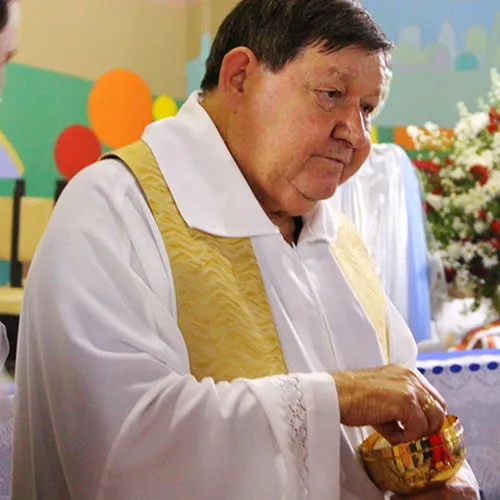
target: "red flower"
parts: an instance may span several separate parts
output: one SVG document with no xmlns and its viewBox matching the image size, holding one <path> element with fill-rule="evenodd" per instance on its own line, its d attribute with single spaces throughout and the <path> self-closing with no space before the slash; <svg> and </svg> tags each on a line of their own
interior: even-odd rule
<svg viewBox="0 0 500 500">
<path fill-rule="evenodd" d="M 445 274 L 446 282 L 449 283 L 453 282 L 457 274 L 456 270 L 452 268 L 446 268 L 445 270 Z"/>
<path fill-rule="evenodd" d="M 437 174 L 440 170 L 440 165 L 439 165 L 434 162 L 430 160 L 414 160 L 414 163 L 417 168 L 432 174 Z"/>
<path fill-rule="evenodd" d="M 493 122 L 490 122 L 487 127 L 487 131 L 491 134 L 493 135 L 497 130 L 498 128 L 498 124 Z"/>
<path fill-rule="evenodd" d="M 437 186 L 432 192 L 432 194 L 437 195 L 441 195 L 443 194 L 443 190 L 442 186 Z"/>
<path fill-rule="evenodd" d="M 481 185 L 485 185 L 487 182 L 489 178 L 489 170 L 487 167 L 480 165 L 475 165 L 470 168 L 470 172 L 478 179 L 478 181 Z"/>
<path fill-rule="evenodd" d="M 423 203 L 423 207 L 425 214 L 427 214 L 431 213 L 435 211 L 433 207 L 427 202 L 425 202 Z"/>
<path fill-rule="evenodd" d="M 487 219 L 487 211 L 483 209 L 479 209 L 481 210 L 478 210 L 478 214 L 477 214 L 480 219 L 484 221 L 485 220 Z"/>
<path fill-rule="evenodd" d="M 495 238 L 491 240 L 492 245 L 494 249 L 499 250 L 500 250 L 500 238 Z"/>
<path fill-rule="evenodd" d="M 500 122 L 500 115 L 496 109 L 496 108 L 491 107 L 489 111 L 489 123 L 487 127 L 488 133 L 493 134 L 498 130 Z"/>
<path fill-rule="evenodd" d="M 500 234 L 500 219 L 495 219 L 497 220 L 492 221 L 490 225 L 491 230 L 496 234 Z"/>
</svg>

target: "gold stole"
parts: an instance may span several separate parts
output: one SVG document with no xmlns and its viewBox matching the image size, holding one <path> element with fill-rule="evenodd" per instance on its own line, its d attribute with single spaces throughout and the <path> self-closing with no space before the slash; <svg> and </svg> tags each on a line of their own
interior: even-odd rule
<svg viewBox="0 0 500 500">
<path fill-rule="evenodd" d="M 361 237 L 354 226 L 346 216 L 337 211 L 340 221 L 338 233 L 335 243 L 331 244 L 331 248 L 347 279 L 354 291 L 373 327 L 376 331 L 384 360 L 387 364 L 389 357 L 389 342 L 387 320 L 387 306 L 385 296 L 370 255 Z"/>
<path fill-rule="evenodd" d="M 208 376 L 217 381 L 229 381 L 241 377 L 250 379 L 287 373 L 287 369 L 257 261 L 249 238 L 227 238 L 214 236 L 189 227 L 183 219 L 167 186 L 154 156 L 145 142 L 139 141 L 105 156 L 118 158 L 127 165 L 139 182 L 162 236 L 172 269 L 177 305 L 178 323 L 188 350 L 191 372 L 199 381 Z M 334 244 L 333 250 L 378 333 L 384 341 L 382 345 L 387 354 L 385 312 L 387 308 L 374 271 L 363 244 L 350 225 L 343 221 L 340 244 Z M 374 277 L 374 283 L 365 283 Z"/>
</svg>

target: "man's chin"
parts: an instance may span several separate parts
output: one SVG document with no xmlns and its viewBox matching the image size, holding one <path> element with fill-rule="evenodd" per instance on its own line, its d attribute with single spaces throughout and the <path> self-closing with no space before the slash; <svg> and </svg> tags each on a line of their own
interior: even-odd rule
<svg viewBox="0 0 500 500">
<path fill-rule="evenodd" d="M 313 203 L 317 203 L 321 201 L 326 200 L 332 197 L 335 193 L 337 189 L 338 185 L 336 184 L 328 189 L 322 190 L 321 192 L 313 193 L 309 193 L 301 192 L 302 197 L 309 202 Z"/>
<path fill-rule="evenodd" d="M 302 216 L 312 212 L 321 201 L 331 198 L 337 190 L 337 184 L 331 186 L 327 189 L 319 190 L 313 193 L 309 191 L 303 191 L 296 187 L 295 188 L 295 192 L 289 192 L 289 195 L 281 200 L 281 211 L 291 216 Z"/>
<path fill-rule="evenodd" d="M 341 175 L 329 175 L 316 179 L 314 182 L 308 183 L 302 186 L 294 184 L 294 187 L 297 193 L 307 201 L 315 203 L 331 198 L 336 191 L 341 180 Z"/>
<path fill-rule="evenodd" d="M 324 198 L 318 198 L 318 199 L 302 196 L 301 199 L 296 201 L 293 206 L 289 206 L 288 214 L 296 217 L 300 216 L 304 216 L 312 212 L 316 207 Z"/>
</svg>

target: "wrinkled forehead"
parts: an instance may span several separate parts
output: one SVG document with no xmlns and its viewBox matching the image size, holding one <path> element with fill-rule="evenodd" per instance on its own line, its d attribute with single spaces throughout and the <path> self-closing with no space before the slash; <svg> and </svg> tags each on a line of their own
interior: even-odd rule
<svg viewBox="0 0 500 500">
<path fill-rule="evenodd" d="M 302 52 L 296 60 L 303 65 L 311 76 L 326 82 L 333 80 L 341 80 L 347 83 L 361 80 L 367 84 L 371 84 L 381 88 L 385 87 L 390 79 L 391 54 L 383 50 L 371 51 L 360 46 L 352 45 L 336 50 L 326 50 L 322 45 L 310 46 Z"/>
</svg>

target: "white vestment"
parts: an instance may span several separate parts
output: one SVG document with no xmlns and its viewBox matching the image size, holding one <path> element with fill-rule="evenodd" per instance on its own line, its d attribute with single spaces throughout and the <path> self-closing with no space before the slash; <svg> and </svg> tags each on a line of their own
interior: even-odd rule
<svg viewBox="0 0 500 500">
<path fill-rule="evenodd" d="M 409 319 L 408 247 L 409 241 L 409 230 L 405 195 L 402 177 L 402 167 L 398 162 L 399 158 L 391 145 L 383 144 L 372 145 L 371 153 L 359 172 L 340 187 L 328 203 L 342 211 L 354 224 L 361 235 L 369 250 L 385 292 L 405 320 Z"/>
<path fill-rule="evenodd" d="M 168 257 L 153 217 L 132 175 L 116 160 L 105 160 L 84 170 L 69 184 L 59 201 L 30 270 L 21 322 L 16 372 L 16 417 L 14 461 L 14 499 L 218 500 L 225 499 L 376 499 L 384 496 L 373 486 L 356 458 L 355 451 L 366 430 L 341 427 L 335 385 L 328 372 L 377 366 L 383 362 L 376 334 L 328 247 L 336 237 L 337 222 L 323 203 L 307 218 L 297 246 L 290 247 L 263 212 L 207 114 L 192 95 L 176 117 L 149 125 L 144 137 L 157 158 L 182 216 L 190 226 L 220 236 L 251 237 L 290 375 L 216 384 L 208 378 L 198 383 L 191 375 L 185 343 L 176 322 L 176 300 Z M 394 308 L 387 304 L 391 361 L 414 366 L 416 350 L 411 334 Z M 179 160 L 162 162 L 166 156 Z"/>
</svg>

